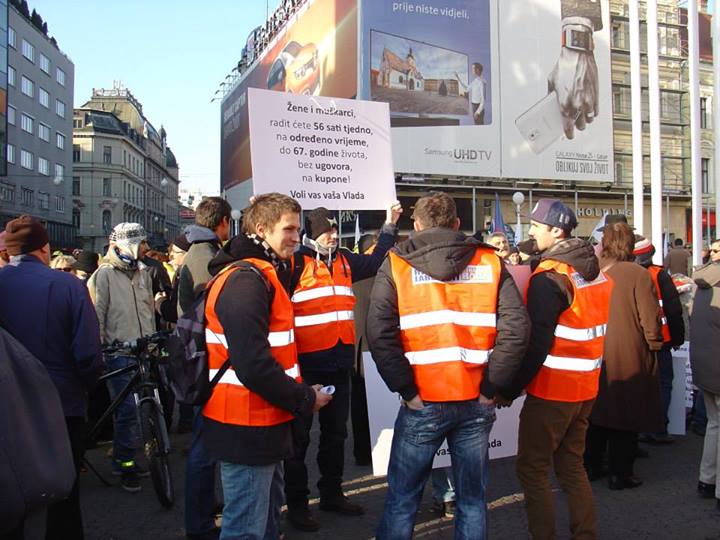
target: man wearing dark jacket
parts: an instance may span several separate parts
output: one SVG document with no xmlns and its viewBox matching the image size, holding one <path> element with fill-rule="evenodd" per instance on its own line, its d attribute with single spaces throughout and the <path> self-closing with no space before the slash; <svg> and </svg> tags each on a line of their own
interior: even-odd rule
<svg viewBox="0 0 720 540">
<path fill-rule="evenodd" d="M 309 414 L 330 402 L 332 396 L 320 391 L 321 385 L 311 387 L 300 382 L 294 334 L 292 305 L 288 294 L 290 274 L 288 262 L 299 241 L 300 207 L 295 200 L 283 195 L 273 193 L 257 196 L 245 212 L 243 232 L 224 247 L 209 265 L 209 272 L 216 277 L 209 286 L 205 309 L 208 362 L 211 377 L 225 369 L 203 409 L 204 424 L 202 440 L 209 455 L 220 462 L 225 505 L 221 538 L 279 538 L 277 526 L 283 495 L 282 460 L 292 456 L 293 448 L 291 424 L 293 417 Z"/>
<path fill-rule="evenodd" d="M 60 396 L 76 469 L 79 471 L 84 448 L 87 393 L 95 385 L 102 370 L 100 335 L 98 320 L 87 290 L 81 281 L 69 273 L 52 271 L 49 267 L 50 250 L 48 233 L 42 224 L 29 216 L 22 216 L 7 223 L 5 241 L 11 262 L 0 271 L 0 325 L 13 335 L 31 353 L 46 366 Z M 74 538 L 84 538 L 79 499 L 79 487 L 77 479 L 69 498 L 48 508 L 46 539 Z"/>
<path fill-rule="evenodd" d="M 596 538 L 596 522 L 591 488 L 583 464 L 583 457 L 588 420 L 597 394 L 603 346 L 604 329 L 607 322 L 611 285 L 601 272 L 592 246 L 584 240 L 570 237 L 571 231 L 578 225 L 574 212 L 558 200 L 541 199 L 532 211 L 529 235 L 536 241 L 541 257 L 531 277 L 527 294 L 527 306 L 532 328 L 529 345 L 521 369 L 509 389 L 503 391 L 497 403 L 508 404 L 504 398 L 514 399 L 526 388 L 527 394 L 520 417 L 517 471 L 524 492 L 530 532 L 534 539 L 555 538 L 555 522 L 553 496 L 549 475 L 553 466 L 561 488 L 566 492 L 573 538 Z"/>
<path fill-rule="evenodd" d="M 493 248 L 459 232 L 459 222 L 454 201 L 448 194 L 432 192 L 416 202 L 413 218 L 416 236 L 392 250 L 380 268 L 373 288 L 366 327 L 369 346 L 381 376 L 391 391 L 399 393 L 402 401 L 395 428 L 388 472 L 389 489 L 383 517 L 377 532 L 377 539 L 408 539 L 412 536 L 414 517 L 437 450 L 446 438 L 451 452 L 457 505 L 455 529 L 457 538 L 486 538 L 485 486 L 488 462 L 488 437 L 495 419 L 494 399 L 513 380 L 526 348 L 529 331 L 528 317 L 515 283 Z"/>
<path fill-rule="evenodd" d="M 666 427 L 669 421 L 668 413 L 672 392 L 673 372 L 672 349 L 681 347 L 685 340 L 685 330 L 682 306 L 678 292 L 668 272 L 661 266 L 654 265 L 652 260 L 656 250 L 647 238 L 636 234 L 634 252 L 636 262 L 649 271 L 658 295 L 663 315 L 662 321 L 664 342 L 663 347 L 657 354 L 658 367 L 661 390 L 664 423 Z M 674 441 L 666 430 L 661 433 L 640 434 L 641 440 L 653 443 L 666 443 Z"/>
<path fill-rule="evenodd" d="M 338 225 L 334 215 L 324 208 L 317 208 L 307 214 L 302 245 L 293 258 L 292 299 L 295 316 L 296 338 L 301 370 L 304 380 L 309 383 L 335 386 L 333 401 L 319 413 L 320 439 L 317 459 L 321 477 L 318 483 L 321 498 L 320 509 L 350 515 L 360 515 L 365 512 L 361 506 L 350 503 L 343 493 L 341 487 L 344 465 L 344 448 L 350 404 L 350 376 L 354 363 L 355 331 L 353 317 L 354 298 L 352 283 L 375 275 L 387 251 L 395 243 L 396 225 L 402 210 L 398 202 L 388 210 L 388 219 L 381 232 L 374 252 L 370 255 L 359 255 L 338 247 Z M 293 457 L 285 461 L 285 473 L 288 519 L 295 528 L 305 531 L 316 531 L 321 526 L 310 513 L 308 506 L 308 475 L 305 459 L 314 415 L 307 415 L 298 420 L 295 452 Z"/>
</svg>

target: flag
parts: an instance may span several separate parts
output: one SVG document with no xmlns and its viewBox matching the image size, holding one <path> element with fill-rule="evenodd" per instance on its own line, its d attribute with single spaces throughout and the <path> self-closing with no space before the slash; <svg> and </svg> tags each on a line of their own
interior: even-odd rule
<svg viewBox="0 0 720 540">
<path fill-rule="evenodd" d="M 498 193 L 495 193 L 495 210 L 492 222 L 491 221 L 490 233 L 492 234 L 496 232 L 501 232 L 507 235 L 505 223 L 503 219 L 500 205 L 500 201 Z"/>
<path fill-rule="evenodd" d="M 355 250 L 358 251 L 359 249 L 359 243 L 361 236 L 359 218 L 359 213 L 356 213 L 355 226 Z"/>
<path fill-rule="evenodd" d="M 601 243 L 603 235 L 602 227 L 604 227 L 605 223 L 605 218 L 608 212 L 604 212 L 601 218 L 596 224 L 593 229 L 592 236 L 596 241 L 599 245 Z"/>
</svg>

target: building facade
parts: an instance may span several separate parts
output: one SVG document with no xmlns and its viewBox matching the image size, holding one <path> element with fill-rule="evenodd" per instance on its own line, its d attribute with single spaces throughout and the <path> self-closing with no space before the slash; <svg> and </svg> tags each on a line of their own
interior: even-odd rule
<svg viewBox="0 0 720 540">
<path fill-rule="evenodd" d="M 180 231 L 178 192 L 179 188 L 179 172 L 177 160 L 167 144 L 167 135 L 164 129 L 156 130 L 143 113 L 141 104 L 130 91 L 117 84 L 112 90 L 95 89 L 90 100 L 73 112 L 73 219 L 83 248 L 101 252 L 108 243 L 108 236 L 113 227 L 119 222 L 138 222 L 147 229 L 149 243 L 154 247 L 165 247 Z"/>
<path fill-rule="evenodd" d="M 74 67 L 73 63 L 59 48 L 54 38 L 49 37 L 46 23 L 34 12 L 34 17 L 27 13 L 27 4 L 11 1 L 8 9 L 7 42 L 7 177 L 0 179 L 0 226 L 21 214 L 32 215 L 46 222 L 52 248 L 69 248 L 75 244 L 75 231 L 72 224 L 71 191 L 72 150 L 71 146 Z"/>
</svg>

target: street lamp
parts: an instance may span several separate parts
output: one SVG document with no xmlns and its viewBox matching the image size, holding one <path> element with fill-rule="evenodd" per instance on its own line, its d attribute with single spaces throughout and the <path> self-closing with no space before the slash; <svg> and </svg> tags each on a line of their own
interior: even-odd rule
<svg viewBox="0 0 720 540">
<path fill-rule="evenodd" d="M 232 209 L 231 212 L 231 217 L 233 221 L 233 230 L 235 235 L 239 234 L 240 230 L 240 220 L 242 217 L 242 212 L 238 209 Z"/>
<path fill-rule="evenodd" d="M 512 200 L 516 207 L 516 219 L 515 242 L 515 246 L 522 240 L 521 217 L 521 207 L 525 199 L 523 193 L 518 191 L 512 194 Z"/>
</svg>

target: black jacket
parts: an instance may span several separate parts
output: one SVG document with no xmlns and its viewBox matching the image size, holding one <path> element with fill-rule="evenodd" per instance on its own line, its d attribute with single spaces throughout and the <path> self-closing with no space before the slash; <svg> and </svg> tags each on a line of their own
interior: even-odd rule
<svg viewBox="0 0 720 540">
<path fill-rule="evenodd" d="M 370 349 L 381 376 L 391 391 L 400 393 L 403 399 L 410 400 L 418 394 L 412 368 L 405 356 L 400 339 L 397 292 L 393 279 L 390 259 L 386 259 L 378 272 L 372 292 L 366 326 L 366 332 Z M 480 387 L 481 394 L 492 399 L 498 391 L 502 392 L 513 379 L 527 347 L 529 332 L 529 320 L 519 292 L 510 274 L 503 267 L 500 279 L 497 312 L 497 339 Z M 412 266 L 438 280 L 446 281 L 459 275 L 467 266 L 478 248 L 485 245 L 458 232 L 438 228 L 426 230 L 397 246 L 395 252 Z"/>
<path fill-rule="evenodd" d="M 564 275 L 549 271 L 531 277 L 527 294 L 527 308 L 531 323 L 530 341 L 521 368 L 504 396 L 509 399 L 515 399 L 533 379 L 543 364 L 552 346 L 556 326 L 561 313 L 570 307 L 573 300 L 573 287 Z M 560 242 L 543 252 L 539 262 L 547 258 L 569 264 L 588 282 L 596 279 L 600 271 L 599 262 L 592 247 L 587 241 L 577 238 L 572 238 Z"/>
<path fill-rule="evenodd" d="M 372 254 L 366 255 L 353 253 L 346 249 L 342 249 L 334 252 L 332 260 L 340 255 L 346 259 L 351 271 L 351 278 L 353 283 L 375 276 L 388 250 L 394 245 L 397 232 L 397 226 L 390 224 L 385 224 L 378 238 L 377 244 Z M 303 372 L 327 372 L 352 369 L 354 365 L 355 351 L 355 344 L 344 344 L 339 341 L 336 345 L 330 349 L 299 355 L 300 365 Z M 313 258 L 317 256 L 316 252 L 303 245 L 295 255 L 296 258 L 306 256 Z M 299 270 L 296 265 L 293 282 L 297 281 L 297 274 Z M 321 264 L 326 264 L 327 258 L 321 257 Z M 332 273 L 332 264 L 329 269 Z"/>
<path fill-rule="evenodd" d="M 311 414 L 315 401 L 315 394 L 312 388 L 304 384 L 299 384 L 285 374 L 282 368 L 272 356 L 267 336 L 272 297 L 279 292 L 268 288 L 268 283 L 252 269 L 241 268 L 229 277 L 216 303 L 216 313 L 226 336 L 231 363 L 238 377 L 247 388 L 261 396 L 269 402 L 298 416 Z M 205 417 L 202 437 L 209 455 L 219 460 L 251 465 L 271 464 L 293 456 L 291 422 L 269 427 L 252 427 L 224 424 Z M 272 262 L 264 250 L 245 235 L 236 237 L 223 248 L 207 266 L 213 276 L 228 264 L 243 258 L 258 258 Z M 278 275 L 284 284 L 289 285 L 289 269 L 283 269 Z"/>
</svg>

